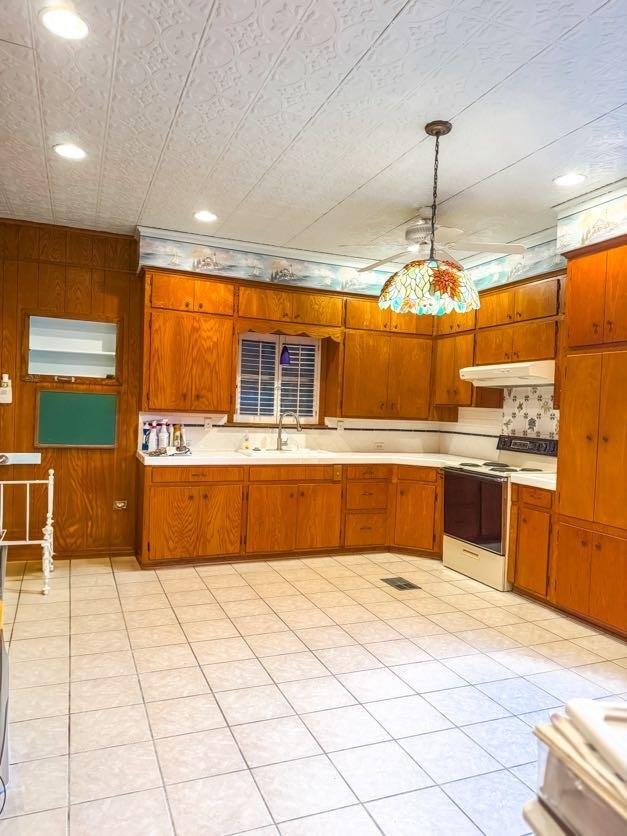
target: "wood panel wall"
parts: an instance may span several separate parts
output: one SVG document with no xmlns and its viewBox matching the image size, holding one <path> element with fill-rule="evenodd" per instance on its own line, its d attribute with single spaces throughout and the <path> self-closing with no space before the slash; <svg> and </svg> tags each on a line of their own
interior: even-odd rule
<svg viewBox="0 0 627 836">
<path fill-rule="evenodd" d="M 13 383 L 13 404 L 0 406 L 0 451 L 34 451 L 36 392 L 42 388 L 67 388 L 76 391 L 118 392 L 118 436 L 116 449 L 42 449 L 42 465 L 1 467 L 0 479 L 45 478 L 49 468 L 55 469 L 55 550 L 58 556 L 133 553 L 136 506 L 136 475 L 135 460 L 141 345 L 141 284 L 137 276 L 137 247 L 134 237 L 0 219 L 0 325 L 0 371 L 9 373 Z M 83 386 L 24 380 L 26 351 L 24 328 L 26 314 L 119 319 L 118 350 L 121 354 L 120 383 Z M 7 499 L 5 513 L 6 539 L 22 537 L 23 497 L 16 488 Z M 38 520 L 43 512 L 42 495 L 33 498 L 33 521 Z M 113 499 L 127 499 L 127 510 L 113 511 Z M 10 549 L 12 558 L 25 557 L 25 550 Z"/>
</svg>

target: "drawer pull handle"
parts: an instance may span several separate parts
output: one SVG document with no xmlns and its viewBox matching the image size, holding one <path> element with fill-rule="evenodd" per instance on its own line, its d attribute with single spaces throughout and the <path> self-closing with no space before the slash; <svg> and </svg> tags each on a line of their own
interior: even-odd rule
<svg viewBox="0 0 627 836">
<path fill-rule="evenodd" d="M 462 551 L 464 554 L 477 559 L 479 558 L 479 554 L 471 551 L 464 548 Z"/>
<path fill-rule="evenodd" d="M 372 527 L 370 526 L 364 526 L 360 527 L 360 530 L 364 531 L 368 531 L 372 530 Z"/>
<path fill-rule="evenodd" d="M 373 494 L 373 492 L 369 491 L 363 491 L 362 494 L 362 496 L 372 496 Z"/>
</svg>

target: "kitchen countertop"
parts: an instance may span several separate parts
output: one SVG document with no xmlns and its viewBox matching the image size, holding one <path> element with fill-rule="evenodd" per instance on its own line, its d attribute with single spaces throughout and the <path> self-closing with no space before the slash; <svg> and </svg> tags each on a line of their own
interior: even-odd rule
<svg viewBox="0 0 627 836">
<path fill-rule="evenodd" d="M 188 455 L 151 457 L 141 452 L 136 453 L 139 459 L 146 466 L 222 466 L 237 465 L 241 466 L 265 464 L 269 465 L 362 464 L 383 464 L 438 467 L 457 466 L 462 462 L 482 462 L 486 459 L 439 453 L 355 452 L 338 452 L 315 450 L 308 452 L 294 450 L 285 452 L 265 451 L 252 455 L 236 451 L 199 451 Z M 556 474 L 548 472 L 530 473 L 510 473 L 511 483 L 552 490 L 556 490 Z"/>
</svg>

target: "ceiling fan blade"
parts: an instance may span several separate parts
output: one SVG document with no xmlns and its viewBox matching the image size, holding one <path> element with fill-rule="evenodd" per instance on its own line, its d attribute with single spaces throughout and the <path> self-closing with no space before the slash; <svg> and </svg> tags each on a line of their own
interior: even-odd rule
<svg viewBox="0 0 627 836">
<path fill-rule="evenodd" d="M 443 244 L 454 242 L 464 234 L 463 230 L 456 228 L 452 228 L 441 226 L 436 227 L 435 238 L 436 243 Z"/>
<path fill-rule="evenodd" d="M 374 262 L 370 264 L 360 268 L 358 268 L 357 273 L 365 272 L 376 269 L 376 268 L 389 262 L 403 255 L 407 254 L 407 250 L 405 249 L 398 253 L 389 256 L 383 259 Z M 409 261 L 409 255 L 408 258 Z"/>
<path fill-rule="evenodd" d="M 482 253 L 517 254 L 523 254 L 527 249 L 525 246 L 517 244 L 510 244 L 464 240 L 456 240 L 454 244 L 455 249 L 468 252 Z"/>
</svg>

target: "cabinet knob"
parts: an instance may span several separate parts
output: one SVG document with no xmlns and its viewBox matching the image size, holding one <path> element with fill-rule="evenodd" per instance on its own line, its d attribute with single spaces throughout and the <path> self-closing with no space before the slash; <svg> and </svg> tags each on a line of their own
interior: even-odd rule
<svg viewBox="0 0 627 836">
<path fill-rule="evenodd" d="M 290 492 L 289 496 L 290 498 L 294 498 L 295 494 L 292 492 Z"/>
<path fill-rule="evenodd" d="M 607 325 L 609 330 L 611 331 L 613 327 L 613 321 L 609 320 L 608 319 L 606 323 Z"/>
<path fill-rule="evenodd" d="M 188 495 L 188 500 L 192 501 L 194 499 L 193 495 Z"/>
<path fill-rule="evenodd" d="M 300 497 L 304 497 L 305 493 L 304 495 L 304 491 L 301 491 L 300 493 Z"/>
<path fill-rule="evenodd" d="M 379 403 L 379 409 L 384 409 L 385 405 L 386 404 L 382 401 L 380 402 Z"/>
<path fill-rule="evenodd" d="M 596 542 L 594 545 L 595 550 L 600 551 L 602 547 L 600 542 Z"/>
<path fill-rule="evenodd" d="M 394 327 L 394 330 L 398 330 L 398 326 L 399 327 L 397 323 L 395 323 L 393 327 Z"/>
<path fill-rule="evenodd" d="M 586 540 L 581 540 L 581 546 L 583 547 L 587 547 L 588 545 L 588 541 Z"/>
<path fill-rule="evenodd" d="M 299 319 L 301 315 L 298 313 L 297 312 L 294 316 L 294 319 Z M 287 317 L 287 314 L 284 314 L 284 317 Z"/>
<path fill-rule="evenodd" d="M 208 499 L 208 494 L 204 493 L 206 494 L 203 494 L 203 499 L 206 500 Z"/>
<path fill-rule="evenodd" d="M 518 318 L 522 318 L 522 312 L 518 311 L 517 310 L 516 315 Z"/>
<path fill-rule="evenodd" d="M 592 441 L 593 439 L 593 438 L 592 434 L 588 433 L 585 437 L 587 441 Z"/>
<path fill-rule="evenodd" d="M 599 328 L 599 324 L 595 322 L 593 322 L 592 325 L 593 331 L 595 334 L 597 333 Z"/>
<path fill-rule="evenodd" d="M 404 490 L 400 490 L 399 492 L 400 496 L 404 496 L 405 495 L 405 491 Z"/>
<path fill-rule="evenodd" d="M 609 437 L 604 435 L 603 437 L 602 435 L 602 441 L 606 443 L 609 441 Z"/>
<path fill-rule="evenodd" d="M 201 301 L 198 305 L 199 310 L 200 309 L 203 309 L 203 304 Z"/>
<path fill-rule="evenodd" d="M 521 519 L 521 523 L 526 524 L 527 522 L 527 518 L 522 517 Z"/>
<path fill-rule="evenodd" d="M 190 307 L 190 302 L 188 301 L 185 302 L 185 307 L 188 308 Z"/>
<path fill-rule="evenodd" d="M 508 313 L 507 315 L 507 319 L 511 321 L 512 319 L 513 318 L 511 313 Z"/>
</svg>

